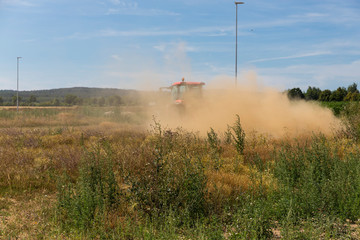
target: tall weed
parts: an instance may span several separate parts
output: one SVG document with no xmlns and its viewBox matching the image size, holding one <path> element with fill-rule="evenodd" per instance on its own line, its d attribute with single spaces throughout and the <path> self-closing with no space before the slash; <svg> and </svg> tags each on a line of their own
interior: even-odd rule
<svg viewBox="0 0 360 240">
<path fill-rule="evenodd" d="M 359 176 L 360 170 L 360 156 L 359 152 L 347 154 L 342 158 L 339 155 L 339 147 L 335 145 L 331 146 L 324 136 L 314 136 L 312 143 L 304 148 L 299 146 L 294 148 L 288 146 L 284 148 L 278 153 L 273 175 L 277 178 L 279 185 L 279 192 L 275 193 L 277 199 L 279 199 L 278 204 L 280 217 L 291 213 L 293 219 L 311 217 L 320 213 L 336 216 L 343 219 L 357 220 L 360 216 L 360 206 L 359 202 L 360 190 L 360 180 Z"/>
<path fill-rule="evenodd" d="M 57 210 L 59 219 L 63 224 L 64 227 L 74 227 L 85 230 L 97 226 L 97 224 L 103 226 L 109 213 L 120 205 L 119 198 L 120 194 L 113 169 L 113 166 L 111 158 L 111 151 L 107 143 L 103 142 L 98 145 L 94 150 L 90 151 L 85 150 L 85 154 L 80 166 L 79 176 L 76 182 L 72 183 L 68 177 L 64 177 L 59 183 L 58 192 L 58 205 Z"/>
<path fill-rule="evenodd" d="M 210 127 L 210 132 L 207 132 L 207 140 L 210 147 L 210 156 L 212 160 L 214 169 L 217 170 L 219 170 L 220 169 L 222 165 L 221 154 L 223 150 L 221 146 L 221 141 L 217 134 L 212 127 L 211 129 Z"/>
<path fill-rule="evenodd" d="M 358 142 L 360 141 L 360 103 L 358 102 L 350 102 L 350 103 L 346 105 L 343 111 L 344 117 L 345 115 L 344 123 L 345 127 L 344 131 L 345 135 L 353 139 Z"/>
<path fill-rule="evenodd" d="M 240 122 L 240 118 L 239 115 L 236 115 L 236 120 L 233 126 L 231 127 L 232 131 L 232 136 L 234 143 L 234 145 L 238 153 L 241 155 L 243 154 L 245 146 L 245 132 L 242 127 Z"/>
<path fill-rule="evenodd" d="M 234 214 L 232 223 L 231 228 L 228 239 L 270 239 L 273 235 L 272 231 L 272 227 L 274 224 L 271 218 L 271 211 L 269 211 L 272 207 L 270 202 L 264 199 L 252 199 L 246 196 L 243 200 L 243 205 L 239 206 L 239 210 Z"/>
<path fill-rule="evenodd" d="M 191 219 L 196 219 L 206 213 L 206 179 L 203 166 L 197 154 L 199 150 L 196 148 L 200 140 L 195 134 L 183 132 L 180 128 L 177 133 L 170 130 L 163 130 L 160 124 L 155 122 L 155 128 L 144 145 L 142 146 L 144 155 L 133 161 L 140 161 L 142 166 L 136 171 L 129 171 L 126 177 L 126 181 L 130 188 L 133 198 L 139 208 L 150 216 L 156 217 L 166 213 L 171 210 L 175 210 L 178 215 L 185 215 Z"/>
</svg>

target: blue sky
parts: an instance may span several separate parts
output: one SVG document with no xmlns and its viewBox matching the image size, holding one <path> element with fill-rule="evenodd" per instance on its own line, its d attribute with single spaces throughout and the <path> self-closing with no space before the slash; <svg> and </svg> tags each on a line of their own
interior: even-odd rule
<svg viewBox="0 0 360 240">
<path fill-rule="evenodd" d="M 21 56 L 20 69 L 20 90 L 46 89 L 78 86 L 93 87 L 107 87 L 129 89 L 155 89 L 161 86 L 166 86 L 184 76 L 188 80 L 209 82 L 217 76 L 222 75 L 234 76 L 235 42 L 235 1 L 221 0 L 185 0 L 181 1 L 167 0 L 149 0 L 145 1 L 123 0 L 0 0 L 0 89 L 16 89 L 16 57 Z M 305 0 L 301 1 L 285 0 L 250 0 L 238 6 L 238 68 L 240 81 L 246 71 L 255 71 L 258 75 L 259 81 L 265 85 L 275 87 L 281 90 L 294 87 L 300 87 L 304 90 L 309 86 L 332 89 L 341 86 L 347 86 L 354 82 L 360 84 L 360 0 Z"/>
</svg>

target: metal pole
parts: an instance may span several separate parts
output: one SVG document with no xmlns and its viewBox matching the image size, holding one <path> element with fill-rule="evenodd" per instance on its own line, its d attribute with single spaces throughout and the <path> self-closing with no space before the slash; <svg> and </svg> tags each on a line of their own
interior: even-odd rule
<svg viewBox="0 0 360 240">
<path fill-rule="evenodd" d="M 235 2 L 236 8 L 236 39 L 235 56 L 235 87 L 237 87 L 237 52 L 238 38 L 237 33 L 238 35 L 238 4 L 244 4 L 244 2 Z"/>
<path fill-rule="evenodd" d="M 19 61 L 21 57 L 17 57 L 17 113 L 19 110 Z"/>
<path fill-rule="evenodd" d="M 237 40 L 238 24 L 238 3 L 237 5 L 235 1 L 236 7 L 236 43 L 235 58 L 235 87 L 237 87 L 237 46 L 238 40 Z"/>
</svg>

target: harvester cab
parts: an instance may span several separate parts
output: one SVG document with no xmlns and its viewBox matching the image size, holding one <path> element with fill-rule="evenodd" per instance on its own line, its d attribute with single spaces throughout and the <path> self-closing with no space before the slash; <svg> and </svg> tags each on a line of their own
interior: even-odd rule
<svg viewBox="0 0 360 240">
<path fill-rule="evenodd" d="M 202 87 L 206 84 L 203 82 L 186 82 L 183 77 L 181 81 L 173 83 L 170 87 L 160 88 L 161 91 L 165 89 L 170 90 L 171 97 L 172 103 L 176 105 L 183 106 L 186 104 L 193 104 L 195 100 L 196 101 L 197 101 L 202 98 Z"/>
</svg>

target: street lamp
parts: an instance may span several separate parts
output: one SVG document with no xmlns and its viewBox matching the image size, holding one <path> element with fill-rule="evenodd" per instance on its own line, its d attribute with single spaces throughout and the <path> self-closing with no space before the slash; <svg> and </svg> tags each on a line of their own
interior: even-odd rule
<svg viewBox="0 0 360 240">
<path fill-rule="evenodd" d="M 244 4 L 244 2 L 239 2 L 235 1 L 236 8 L 236 40 L 235 57 L 235 87 L 237 87 L 237 45 L 238 41 L 237 39 L 238 39 L 237 35 L 238 31 L 238 5 L 240 4 Z"/>
<path fill-rule="evenodd" d="M 17 113 L 19 110 L 19 60 L 23 57 L 17 57 Z"/>
</svg>

